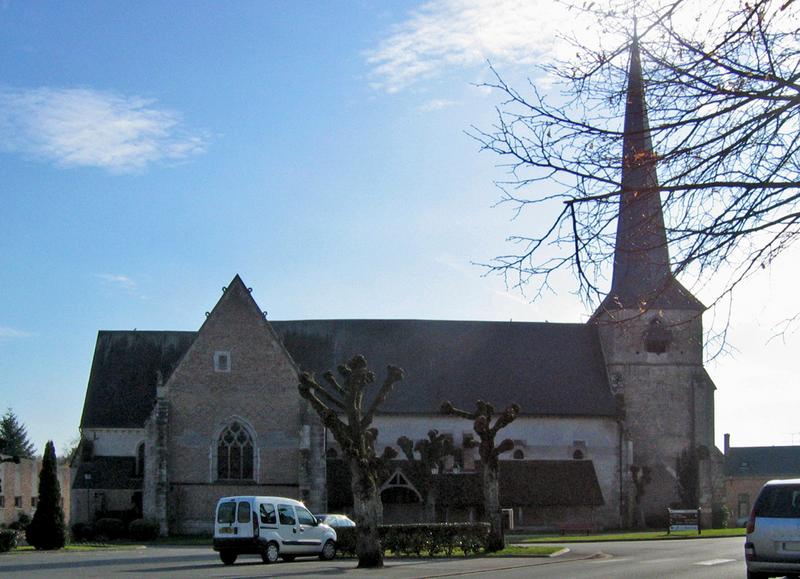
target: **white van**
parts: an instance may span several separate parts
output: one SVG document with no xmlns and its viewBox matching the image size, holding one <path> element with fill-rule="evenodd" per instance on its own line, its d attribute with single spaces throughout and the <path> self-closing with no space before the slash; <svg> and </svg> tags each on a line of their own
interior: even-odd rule
<svg viewBox="0 0 800 579">
<path fill-rule="evenodd" d="M 214 550 L 219 552 L 221 561 L 226 565 L 232 565 L 240 554 L 260 554 L 264 563 L 274 563 L 280 558 L 290 562 L 297 556 L 317 556 L 324 561 L 335 558 L 337 536 L 333 529 L 321 523 L 297 500 L 281 497 L 237 496 L 220 498 L 216 507 L 213 544 Z"/>
</svg>

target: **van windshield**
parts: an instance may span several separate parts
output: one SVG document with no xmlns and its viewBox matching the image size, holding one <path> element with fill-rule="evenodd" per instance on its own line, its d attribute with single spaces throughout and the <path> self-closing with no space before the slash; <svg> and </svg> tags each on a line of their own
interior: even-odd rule
<svg viewBox="0 0 800 579">
<path fill-rule="evenodd" d="M 794 484 L 790 485 L 772 485 L 764 487 L 758 497 L 754 506 L 754 512 L 756 517 L 777 518 L 800 518 L 800 485 Z"/>
<path fill-rule="evenodd" d="M 236 506 L 236 502 L 227 502 L 219 505 L 217 518 L 217 522 L 223 524 L 230 524 L 234 522 L 235 518 Z"/>
</svg>

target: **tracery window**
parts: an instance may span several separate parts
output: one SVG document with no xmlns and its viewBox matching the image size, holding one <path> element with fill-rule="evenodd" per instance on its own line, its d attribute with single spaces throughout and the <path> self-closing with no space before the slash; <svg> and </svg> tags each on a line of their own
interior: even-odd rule
<svg viewBox="0 0 800 579">
<path fill-rule="evenodd" d="M 241 423 L 235 421 L 222 431 L 218 440 L 217 451 L 217 478 L 227 480 L 252 480 L 254 471 L 254 447 L 251 435 Z"/>
</svg>

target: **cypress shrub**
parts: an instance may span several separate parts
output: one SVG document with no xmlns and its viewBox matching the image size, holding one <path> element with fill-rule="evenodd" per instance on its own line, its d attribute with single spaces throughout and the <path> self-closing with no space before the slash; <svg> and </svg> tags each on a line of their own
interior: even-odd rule
<svg viewBox="0 0 800 579">
<path fill-rule="evenodd" d="M 61 493 L 58 478 L 56 455 L 53 441 L 48 441 L 46 446 L 39 478 L 38 492 L 39 500 L 37 509 L 31 522 L 26 529 L 26 538 L 28 543 L 38 550 L 52 550 L 64 548 L 66 540 L 66 528 L 64 514 L 61 502 Z"/>
</svg>

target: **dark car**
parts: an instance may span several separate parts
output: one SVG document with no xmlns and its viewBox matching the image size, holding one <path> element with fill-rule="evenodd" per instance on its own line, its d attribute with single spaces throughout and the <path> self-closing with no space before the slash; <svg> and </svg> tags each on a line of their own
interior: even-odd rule
<svg viewBox="0 0 800 579">
<path fill-rule="evenodd" d="M 331 527 L 355 527 L 356 523 L 347 516 L 343 514 L 320 514 L 315 517 L 322 523 Z"/>
<path fill-rule="evenodd" d="M 797 576 L 800 572 L 800 479 L 768 481 L 762 488 L 753 506 L 746 528 L 745 555 L 748 579 L 761 579 L 769 577 Z"/>
</svg>

